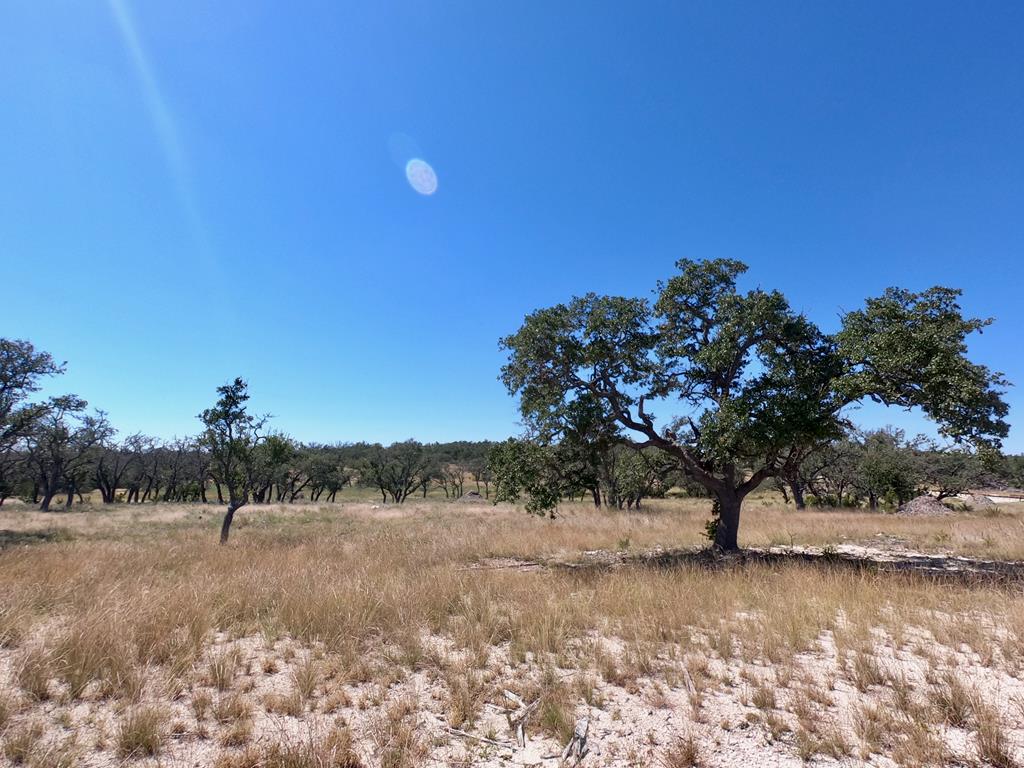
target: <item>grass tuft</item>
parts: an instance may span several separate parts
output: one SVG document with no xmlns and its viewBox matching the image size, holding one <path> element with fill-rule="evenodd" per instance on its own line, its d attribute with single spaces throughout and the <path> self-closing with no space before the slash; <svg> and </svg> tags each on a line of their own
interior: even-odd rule
<svg viewBox="0 0 1024 768">
<path fill-rule="evenodd" d="M 663 768 L 696 768 L 701 765 L 701 754 L 698 742 L 691 731 L 685 735 L 674 740 L 672 744 L 661 752 L 658 758 L 658 764 Z"/>
<path fill-rule="evenodd" d="M 975 718 L 977 747 L 980 759 L 994 768 L 1016 768 L 1018 764 L 1011 751 L 1006 729 L 998 710 L 993 706 L 979 699 L 975 699 L 972 708 Z"/>
<path fill-rule="evenodd" d="M 421 734 L 422 726 L 417 716 L 418 706 L 414 699 L 407 697 L 403 697 L 382 708 L 381 712 L 370 721 L 369 733 L 374 746 L 380 768 L 415 768 L 423 763 L 429 751 L 429 746 Z"/>
<path fill-rule="evenodd" d="M 31 721 L 9 729 L 3 734 L 2 749 L 4 756 L 14 765 L 20 765 L 28 762 L 34 755 L 43 738 L 45 730 L 43 722 L 38 720 Z"/>
<path fill-rule="evenodd" d="M 117 749 L 120 756 L 125 759 L 155 756 L 160 753 L 167 735 L 166 731 L 167 715 L 161 708 L 151 705 L 142 705 L 129 710 L 120 722 L 117 733 Z"/>
</svg>

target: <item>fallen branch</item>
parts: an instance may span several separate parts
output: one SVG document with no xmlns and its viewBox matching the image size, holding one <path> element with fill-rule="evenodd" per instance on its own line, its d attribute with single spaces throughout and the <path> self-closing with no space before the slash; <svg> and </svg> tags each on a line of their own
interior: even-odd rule
<svg viewBox="0 0 1024 768">
<path fill-rule="evenodd" d="M 498 747 L 511 749 L 514 745 L 510 742 L 501 742 L 483 737 L 474 735 L 458 729 L 448 727 L 446 730 L 449 734 L 476 741 Z"/>
<path fill-rule="evenodd" d="M 513 711 L 506 711 L 506 717 L 510 731 L 514 736 L 519 747 L 525 747 L 525 725 L 527 720 L 538 707 L 540 703 L 540 698 L 529 704 L 525 703 L 522 698 L 513 692 L 506 689 L 502 692 L 506 699 L 516 705 L 517 709 Z"/>
<path fill-rule="evenodd" d="M 684 678 L 688 691 L 688 692 L 692 697 L 696 692 L 696 688 L 693 681 L 692 677 L 688 669 L 684 664 L 682 667 L 682 671 Z"/>
<path fill-rule="evenodd" d="M 589 751 L 587 744 L 588 733 L 589 729 L 589 719 L 585 717 L 577 721 L 573 734 L 561 755 L 561 759 L 563 764 L 570 758 L 574 758 L 574 765 L 578 765 Z"/>
<path fill-rule="evenodd" d="M 462 566 L 455 569 L 459 571 L 499 570 L 504 569 L 540 569 L 544 567 L 543 563 L 532 561 L 521 561 L 523 562 L 492 564 L 487 564 L 477 563 L 466 566 Z"/>
</svg>

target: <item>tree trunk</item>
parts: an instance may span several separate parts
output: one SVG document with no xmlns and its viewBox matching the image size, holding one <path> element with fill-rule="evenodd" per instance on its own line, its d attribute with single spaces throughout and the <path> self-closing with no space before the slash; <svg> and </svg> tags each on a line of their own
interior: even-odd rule
<svg viewBox="0 0 1024 768">
<path fill-rule="evenodd" d="M 739 550 L 738 541 L 738 531 L 742 501 L 742 497 L 735 493 L 728 492 L 717 495 L 719 506 L 719 515 L 714 540 L 714 548 L 723 552 L 733 552 Z"/>
<path fill-rule="evenodd" d="M 114 497 L 114 491 L 117 485 L 117 479 L 112 479 L 110 483 L 98 478 L 96 484 L 101 493 L 101 499 L 103 504 L 109 504 L 113 503 Z"/>
<path fill-rule="evenodd" d="M 55 494 L 54 492 L 48 491 L 44 491 L 42 497 L 41 505 L 40 506 L 40 510 L 46 512 L 50 511 L 50 504 Z"/>
<path fill-rule="evenodd" d="M 229 504 L 223 520 L 220 537 L 220 544 L 223 545 L 227 543 L 230 529 L 233 519 L 234 514 L 238 507 L 233 504 Z"/>
<path fill-rule="evenodd" d="M 798 481 L 792 481 L 789 483 L 796 508 L 796 509 L 803 510 L 806 508 L 803 485 Z"/>
</svg>

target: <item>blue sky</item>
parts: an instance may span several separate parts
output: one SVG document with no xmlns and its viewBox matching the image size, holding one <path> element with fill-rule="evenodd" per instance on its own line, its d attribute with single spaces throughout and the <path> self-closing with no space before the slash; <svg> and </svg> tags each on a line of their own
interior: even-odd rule
<svg viewBox="0 0 1024 768">
<path fill-rule="evenodd" d="M 741 258 L 751 266 L 748 284 L 779 288 L 823 327 L 889 285 L 963 287 L 965 309 L 998 321 L 972 344 L 972 356 L 1023 384 L 1024 282 L 1024 6 L 1018 3 L 874 2 L 795 3 L 405 2 L 55 2 L 35 0 L 0 5 L 0 253 L 4 336 L 29 338 L 70 365 L 55 389 L 75 391 L 106 410 L 121 429 L 169 437 L 193 432 L 217 385 L 238 374 L 249 379 L 255 408 L 276 414 L 275 426 L 305 440 L 500 438 L 517 431 L 515 405 L 499 384 L 497 338 L 515 330 L 526 312 L 589 291 L 645 296 L 679 258 Z M 440 182 L 434 195 L 416 194 L 402 166 L 414 154 L 431 163 Z M 918 417 L 867 408 L 861 421 L 920 429 Z M 1010 391 L 1011 422 L 1024 411 L 1019 387 Z M 1006 447 L 1024 451 L 1024 430 L 1017 429 Z"/>
</svg>

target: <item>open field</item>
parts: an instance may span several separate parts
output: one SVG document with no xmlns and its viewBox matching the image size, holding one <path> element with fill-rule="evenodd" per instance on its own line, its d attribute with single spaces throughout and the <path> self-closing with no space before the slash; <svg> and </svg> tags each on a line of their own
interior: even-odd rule
<svg viewBox="0 0 1024 768">
<path fill-rule="evenodd" d="M 643 512 L 597 511 L 587 505 L 570 506 L 554 521 L 530 517 L 512 507 L 413 500 L 399 508 L 358 501 L 325 506 L 245 507 L 229 546 L 216 545 L 219 507 L 159 505 L 44 514 L 13 506 L 0 512 L 0 726 L 4 761 L 42 767 L 135 765 L 300 768 L 307 766 L 554 765 L 578 718 L 589 717 L 589 753 L 583 766 L 776 765 L 1014 765 L 1024 762 L 1024 608 L 1018 583 L 948 584 L 913 576 L 863 573 L 809 564 L 656 567 L 567 568 L 593 550 L 634 552 L 701 545 L 707 501 L 652 501 Z M 1024 558 L 1024 513 L 1009 505 L 987 515 L 911 519 L 859 512 L 788 511 L 767 496 L 749 501 L 740 537 L 745 546 L 862 546 L 1006 559 Z M 538 705 L 526 725 L 526 748 L 510 748 L 504 689 Z"/>
</svg>

